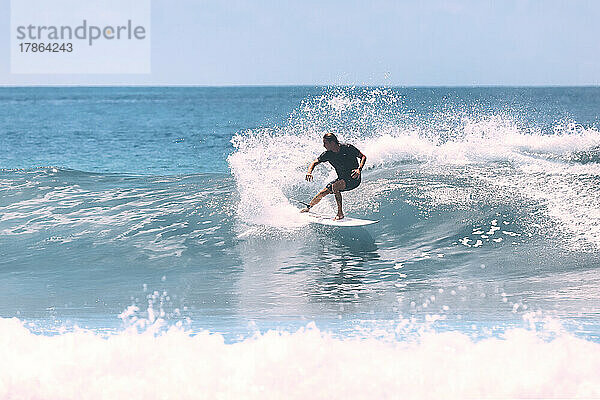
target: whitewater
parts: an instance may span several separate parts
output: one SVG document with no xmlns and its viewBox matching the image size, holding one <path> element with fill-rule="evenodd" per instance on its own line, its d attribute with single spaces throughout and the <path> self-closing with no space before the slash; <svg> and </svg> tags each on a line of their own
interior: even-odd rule
<svg viewBox="0 0 600 400">
<path fill-rule="evenodd" d="M 600 398 L 600 199 L 600 88 L 469 88 L 261 87 L 249 88 L 0 88 L 0 109 L 6 117 L 0 124 L 0 345 L 4 367 L 0 369 L 0 398 L 18 399 L 199 398 L 532 398 Z M 319 164 L 310 183 L 303 180 L 308 164 L 322 152 L 321 136 L 330 130 L 368 155 L 360 188 L 344 194 L 345 215 L 381 221 L 373 226 L 347 230 L 309 225 L 291 199 L 308 200 L 336 175 L 331 168 Z M 333 214 L 335 201 L 327 197 L 315 209 Z"/>
</svg>

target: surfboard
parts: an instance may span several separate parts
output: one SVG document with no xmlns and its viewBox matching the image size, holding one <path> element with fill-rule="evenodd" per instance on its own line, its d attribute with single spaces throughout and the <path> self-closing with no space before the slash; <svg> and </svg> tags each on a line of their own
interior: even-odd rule
<svg viewBox="0 0 600 400">
<path fill-rule="evenodd" d="M 356 227 L 365 226 L 377 223 L 377 220 L 370 220 L 354 218 L 345 216 L 342 220 L 333 220 L 334 216 L 319 214 L 310 211 L 303 214 L 307 217 L 310 223 L 329 226 L 344 227 Z"/>
</svg>

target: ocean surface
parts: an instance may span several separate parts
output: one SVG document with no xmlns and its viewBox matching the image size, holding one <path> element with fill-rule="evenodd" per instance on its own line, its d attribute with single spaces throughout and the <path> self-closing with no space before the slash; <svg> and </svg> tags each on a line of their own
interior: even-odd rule
<svg viewBox="0 0 600 400">
<path fill-rule="evenodd" d="M 0 382 L 0 399 L 343 398 L 600 397 L 600 88 L 499 88 L 273 87 L 120 87 L 10 88 L 0 88 Z M 322 152 L 321 135 L 334 131 L 342 140 L 356 145 L 368 158 L 360 187 L 343 195 L 347 216 L 380 220 L 367 228 L 338 229 L 308 224 L 292 199 L 307 201 L 336 175 L 328 164 L 318 165 L 311 183 L 303 180 L 309 163 Z M 335 202 L 329 195 L 315 209 L 333 215 Z"/>
</svg>

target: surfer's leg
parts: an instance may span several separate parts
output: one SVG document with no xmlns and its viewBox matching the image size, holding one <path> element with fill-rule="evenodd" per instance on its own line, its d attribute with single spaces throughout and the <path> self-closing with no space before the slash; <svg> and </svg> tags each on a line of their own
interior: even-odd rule
<svg viewBox="0 0 600 400">
<path fill-rule="evenodd" d="M 332 193 L 329 188 L 330 187 L 327 187 L 323 189 L 310 201 L 309 206 L 301 210 L 301 212 L 308 212 L 311 207 L 312 209 L 312 207 L 320 202 L 322 198 L 328 194 Z"/>
<path fill-rule="evenodd" d="M 338 208 L 336 217 L 333 219 L 338 220 L 345 218 L 342 209 L 342 198 L 341 191 L 345 189 L 346 185 L 346 182 L 342 179 L 340 179 L 333 183 L 331 187 L 335 196 L 337 207 Z"/>
</svg>

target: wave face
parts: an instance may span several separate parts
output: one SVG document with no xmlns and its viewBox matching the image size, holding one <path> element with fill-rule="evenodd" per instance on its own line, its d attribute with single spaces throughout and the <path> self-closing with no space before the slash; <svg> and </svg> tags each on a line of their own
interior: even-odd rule
<svg viewBox="0 0 600 400">
<path fill-rule="evenodd" d="M 563 316 L 597 318 L 598 281 L 594 276 L 598 266 L 600 243 L 600 203 L 597 195 L 600 182 L 600 134 L 595 126 L 584 126 L 571 121 L 551 122 L 547 117 L 536 124 L 514 112 L 490 109 L 478 104 L 463 108 L 455 104 L 416 114 L 404 103 L 405 98 L 392 90 L 363 88 L 333 91 L 305 102 L 283 127 L 240 132 L 232 141 L 237 150 L 228 158 L 240 197 L 237 212 L 244 235 L 280 235 L 302 224 L 296 205 L 287 199 L 308 199 L 336 175 L 331 168 L 318 166 L 313 185 L 302 181 L 308 163 L 321 152 L 320 137 L 324 131 L 333 131 L 368 155 L 368 164 L 361 188 L 344 195 L 346 212 L 382 221 L 363 236 L 343 232 L 325 232 L 321 247 L 314 249 L 314 258 L 323 259 L 316 265 L 357 265 L 365 270 L 365 276 L 376 273 L 368 288 L 373 289 L 394 283 L 394 294 L 383 288 L 384 295 L 397 296 L 397 308 L 405 312 L 431 310 L 430 299 L 445 311 L 454 309 L 472 316 L 481 312 L 499 316 L 506 302 L 513 309 L 532 307 L 557 312 Z M 317 206 L 317 211 L 335 213 L 334 201 L 330 198 Z M 458 287 L 470 295 L 454 299 Z M 343 245 L 357 252 L 350 258 Z M 330 243 L 336 235 L 341 243 Z"/>
<path fill-rule="evenodd" d="M 277 397 L 293 378 L 303 382 L 293 395 L 329 397 L 393 397 L 400 392 L 415 398 L 448 397 L 600 397 L 598 358 L 600 294 L 600 133 L 598 127 L 600 89 L 409 89 L 373 88 L 119 89 L 63 89 L 0 90 L 0 105 L 12 111 L 25 107 L 56 105 L 58 122 L 48 131 L 39 120 L 3 122 L 0 189 L 0 352 L 15 368 L 0 374 L 0 398 L 73 398 L 92 382 L 110 382 L 115 397 L 147 398 L 215 396 Z M 322 151 L 321 136 L 325 131 L 335 131 L 342 140 L 354 144 L 369 157 L 360 188 L 343 194 L 346 215 L 380 220 L 368 228 L 343 230 L 312 226 L 303 219 L 292 199 L 306 201 L 336 175 L 328 165 L 317 166 L 312 184 L 303 180 L 308 164 Z M 105 126 L 117 126 L 124 114 L 143 111 L 144 129 L 133 129 L 99 154 L 94 141 L 80 132 L 90 112 L 68 119 L 61 117 L 68 107 L 80 110 L 107 109 Z M 212 117 L 205 127 L 188 135 L 178 107 L 191 97 L 211 111 L 189 111 L 194 118 Z M 331 195 L 317 206 L 317 212 L 334 213 Z M 40 375 L 64 385 L 27 385 Z M 89 388 L 89 398 L 106 398 L 100 387 Z M 178 126 L 177 134 L 163 135 L 164 126 Z M 122 354 L 135 361 L 132 367 L 123 367 Z M 354 385 L 373 381 L 368 393 Z M 69 369 L 73 365 L 85 366 L 80 375 Z M 157 382 L 151 390 L 141 382 Z M 128 124 L 142 126 L 135 116 Z"/>
</svg>

